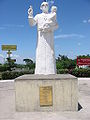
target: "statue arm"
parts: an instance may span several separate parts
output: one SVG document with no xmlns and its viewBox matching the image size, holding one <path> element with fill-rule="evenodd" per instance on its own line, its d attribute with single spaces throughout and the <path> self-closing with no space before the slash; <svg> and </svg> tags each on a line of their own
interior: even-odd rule
<svg viewBox="0 0 90 120">
<path fill-rule="evenodd" d="M 34 17 L 33 16 L 31 17 L 28 16 L 28 18 L 30 26 L 35 26 L 37 23 Z"/>
<path fill-rule="evenodd" d="M 47 22 L 47 23 L 44 24 L 43 28 L 45 28 L 49 31 L 54 31 L 58 28 L 58 24 L 56 18 L 56 13 L 52 13 L 54 14 L 51 13 L 51 17 Z"/>
<path fill-rule="evenodd" d="M 59 27 L 57 22 L 53 25 L 51 25 L 51 30 L 53 31 L 57 29 L 59 28 L 57 27 Z"/>
<path fill-rule="evenodd" d="M 31 5 L 30 8 L 28 10 L 28 18 L 30 26 L 33 26 L 37 24 L 37 14 L 34 18 L 33 15 L 33 9 Z"/>
<path fill-rule="evenodd" d="M 48 24 L 43 25 L 45 26 L 43 27 L 44 31 L 48 32 L 51 31 L 55 31 L 58 27 L 58 23 L 56 22 L 52 22 Z"/>
<path fill-rule="evenodd" d="M 51 13 L 51 16 L 50 21 L 52 22 L 49 23 L 50 27 L 52 30 L 53 31 L 57 29 L 58 27 L 57 19 L 57 15 L 54 11 L 54 13 Z"/>
</svg>

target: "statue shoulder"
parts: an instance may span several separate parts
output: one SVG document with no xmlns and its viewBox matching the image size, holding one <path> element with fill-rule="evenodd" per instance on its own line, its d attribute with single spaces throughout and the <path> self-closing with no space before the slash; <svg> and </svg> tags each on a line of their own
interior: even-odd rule
<svg viewBox="0 0 90 120">
<path fill-rule="evenodd" d="M 35 15 L 34 19 L 38 20 L 39 19 L 41 15 L 40 14 L 36 14 L 38 15 Z"/>
<path fill-rule="evenodd" d="M 37 17 L 41 16 L 41 14 L 36 14 L 35 17 Z"/>
<path fill-rule="evenodd" d="M 36 22 L 37 24 L 38 22 L 38 21 L 41 17 L 42 15 L 41 14 L 37 14 L 34 18 L 34 19 Z"/>
</svg>

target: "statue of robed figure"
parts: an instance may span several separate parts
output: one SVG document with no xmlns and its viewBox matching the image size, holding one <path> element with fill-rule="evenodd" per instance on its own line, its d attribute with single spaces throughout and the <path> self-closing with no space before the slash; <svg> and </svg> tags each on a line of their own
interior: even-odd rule
<svg viewBox="0 0 90 120">
<path fill-rule="evenodd" d="M 56 6 L 52 6 L 50 14 L 48 11 L 49 11 L 49 6 L 47 2 L 43 2 L 40 7 L 40 8 L 42 11 L 42 13 L 41 14 L 37 14 L 34 18 L 33 15 L 33 9 L 31 5 L 29 9 L 28 10 L 28 17 L 30 25 L 33 26 L 37 25 L 37 31 L 38 36 L 36 50 L 36 63 L 35 74 L 42 74 L 46 75 L 51 74 L 56 74 L 56 63 L 55 58 L 54 43 L 54 32 L 58 27 L 57 21 L 56 18 L 56 14 L 57 8 Z"/>
</svg>

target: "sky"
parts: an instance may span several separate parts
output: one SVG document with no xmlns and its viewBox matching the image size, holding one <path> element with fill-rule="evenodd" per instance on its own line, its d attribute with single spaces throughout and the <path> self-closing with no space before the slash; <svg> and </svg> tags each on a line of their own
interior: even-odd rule
<svg viewBox="0 0 90 120">
<path fill-rule="evenodd" d="M 0 0 L 0 63 L 3 63 L 5 59 L 7 56 L 6 51 L 2 51 L 1 46 L 2 45 L 8 45 L 6 44 L 13 45 L 13 44 L 17 45 L 17 51 L 13 51 L 12 54 L 12 58 L 16 58 L 18 63 L 23 63 L 23 59 L 26 58 L 30 58 L 34 60 L 35 60 L 35 53 L 37 37 L 37 31 L 36 26 L 34 27 L 30 27 L 28 21 L 28 14 L 27 12 L 30 5 L 34 6 L 33 7 L 34 12 L 34 16 L 39 13 L 41 13 L 40 7 L 41 3 L 45 0 Z M 62 55 L 67 55 L 68 57 L 73 59 L 77 57 L 79 55 L 83 55 L 90 54 L 90 0 L 47 0 L 49 3 L 50 9 L 52 5 L 56 5 L 58 7 L 57 14 L 57 19 L 59 26 L 59 28 L 55 31 L 54 36 L 55 49 L 55 53 L 56 59 L 60 53 Z"/>
</svg>

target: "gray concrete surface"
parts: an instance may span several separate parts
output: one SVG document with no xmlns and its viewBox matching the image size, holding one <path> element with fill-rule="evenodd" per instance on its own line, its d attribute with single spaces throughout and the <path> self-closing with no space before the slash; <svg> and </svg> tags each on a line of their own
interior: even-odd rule
<svg viewBox="0 0 90 120">
<path fill-rule="evenodd" d="M 64 74 L 46 75 L 36 75 L 32 74 L 34 75 L 24 75 L 20 77 L 19 77 L 15 80 L 15 84 L 16 106 L 16 110 L 19 112 L 45 112 L 52 111 L 50 112 L 61 111 L 77 111 L 78 109 L 78 81 L 76 77 L 69 74 Z M 41 92 L 41 96 L 44 96 L 41 99 L 42 105 L 46 104 L 49 102 L 48 101 L 52 101 L 52 105 L 50 106 L 46 105 L 48 106 L 41 107 L 40 104 L 40 88 L 43 87 L 47 87 L 45 86 L 52 87 L 52 96 L 50 93 L 48 97 L 47 94 L 48 92 L 49 94 L 49 90 L 47 93 L 47 91 L 43 93 L 44 92 Z M 46 98 L 46 100 L 44 99 Z M 50 105 L 50 102 L 49 103 Z"/>
<path fill-rule="evenodd" d="M 79 85 L 79 102 L 82 107 L 83 107 L 80 111 L 76 112 L 25 112 L 27 113 L 19 112 L 15 112 L 15 97 L 14 82 L 8 81 L 2 82 L 1 80 L 0 85 L 0 120 L 90 120 L 90 79 L 83 79 L 85 80 L 79 79 L 78 83 Z"/>
</svg>

